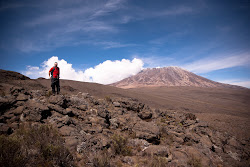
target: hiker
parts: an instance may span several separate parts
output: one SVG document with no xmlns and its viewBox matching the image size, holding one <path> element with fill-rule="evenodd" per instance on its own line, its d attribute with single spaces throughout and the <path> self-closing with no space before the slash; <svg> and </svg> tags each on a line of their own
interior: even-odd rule
<svg viewBox="0 0 250 167">
<path fill-rule="evenodd" d="M 55 62 L 53 67 L 49 70 L 49 78 L 51 75 L 51 81 L 52 93 L 54 94 L 56 93 L 55 90 L 55 85 L 57 89 L 57 93 L 58 95 L 60 91 L 60 89 L 59 77 L 60 71 L 58 65 L 58 64 L 59 63 Z"/>
</svg>

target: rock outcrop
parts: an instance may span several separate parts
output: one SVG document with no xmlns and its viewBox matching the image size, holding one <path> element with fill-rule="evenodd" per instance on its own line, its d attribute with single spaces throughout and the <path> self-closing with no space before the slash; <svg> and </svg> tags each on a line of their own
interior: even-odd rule
<svg viewBox="0 0 250 167">
<path fill-rule="evenodd" d="M 75 95 L 60 95 L 50 96 L 45 92 L 37 90 L 26 90 L 21 87 L 11 87 L 8 94 L 0 97 L 0 107 L 1 111 L 0 122 L 0 134 L 11 135 L 24 124 L 47 124 L 51 125 L 59 131 L 65 140 L 65 144 L 76 157 L 75 160 L 81 166 L 94 165 L 93 157 L 99 152 L 106 151 L 109 156 L 110 166 L 117 166 L 119 164 L 123 166 L 151 166 L 160 163 L 158 166 L 215 166 L 248 166 L 250 153 L 249 141 L 239 141 L 237 138 L 210 128 L 206 122 L 201 122 L 194 114 L 190 113 L 184 114 L 174 110 L 163 110 L 153 109 L 146 105 L 141 103 L 134 99 L 124 98 L 115 98 L 97 99 L 89 94 L 80 92 Z"/>
</svg>

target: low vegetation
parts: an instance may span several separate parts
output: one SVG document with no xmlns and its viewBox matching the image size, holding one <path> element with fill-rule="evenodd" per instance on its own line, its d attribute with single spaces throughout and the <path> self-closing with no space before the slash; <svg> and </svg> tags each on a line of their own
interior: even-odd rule
<svg viewBox="0 0 250 167">
<path fill-rule="evenodd" d="M 153 156 L 150 163 L 149 162 L 150 165 L 148 166 L 153 167 L 167 167 L 167 164 L 168 162 L 165 157 L 163 157 Z"/>
<path fill-rule="evenodd" d="M 114 136 L 113 134 L 112 141 L 112 146 L 115 154 L 117 155 L 121 155 L 125 156 L 133 154 L 132 153 L 132 148 L 127 145 L 128 140 L 127 138 L 117 134 L 115 134 Z"/>
<path fill-rule="evenodd" d="M 194 156 L 190 156 L 192 157 L 188 160 L 187 164 L 188 162 L 188 166 L 189 165 L 192 167 L 202 167 L 201 160 L 201 159 Z"/>
<path fill-rule="evenodd" d="M 8 136 L 0 135 L 0 163 L 2 167 L 21 166 L 59 166 L 63 167 L 74 166 L 73 157 L 68 150 L 64 147 L 64 141 L 60 134 L 50 126 L 43 126 L 27 128 L 22 128 L 18 130 L 12 135 Z"/>
<path fill-rule="evenodd" d="M 99 152 L 95 154 L 92 161 L 93 167 L 108 167 L 112 166 L 110 164 L 110 156 L 108 154 L 107 150 L 105 150 L 100 152 Z"/>
</svg>

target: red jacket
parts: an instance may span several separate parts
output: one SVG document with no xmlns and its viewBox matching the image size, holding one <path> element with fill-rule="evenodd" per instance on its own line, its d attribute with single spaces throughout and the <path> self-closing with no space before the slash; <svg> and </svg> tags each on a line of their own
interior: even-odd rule
<svg viewBox="0 0 250 167">
<path fill-rule="evenodd" d="M 53 78 L 59 78 L 60 70 L 59 70 L 59 67 L 52 67 L 49 71 L 50 72 L 54 69 L 54 71 L 53 71 Z M 55 69 L 54 68 L 55 68 Z"/>
</svg>

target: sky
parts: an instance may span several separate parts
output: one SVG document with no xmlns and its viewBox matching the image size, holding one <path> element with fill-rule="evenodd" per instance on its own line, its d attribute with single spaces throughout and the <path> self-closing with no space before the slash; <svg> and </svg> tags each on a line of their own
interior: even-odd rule
<svg viewBox="0 0 250 167">
<path fill-rule="evenodd" d="M 0 69 L 16 71 L 33 78 L 43 77 L 48 78 L 48 72 L 55 61 L 59 64 L 62 79 L 66 79 L 107 84 L 115 82 L 135 74 L 146 68 L 150 68 L 170 66 L 178 66 L 194 73 L 215 81 L 244 86 L 250 88 L 250 0 L 180 0 L 176 1 L 168 0 L 45 0 L 41 1 L 27 0 L 0 0 Z"/>
</svg>

